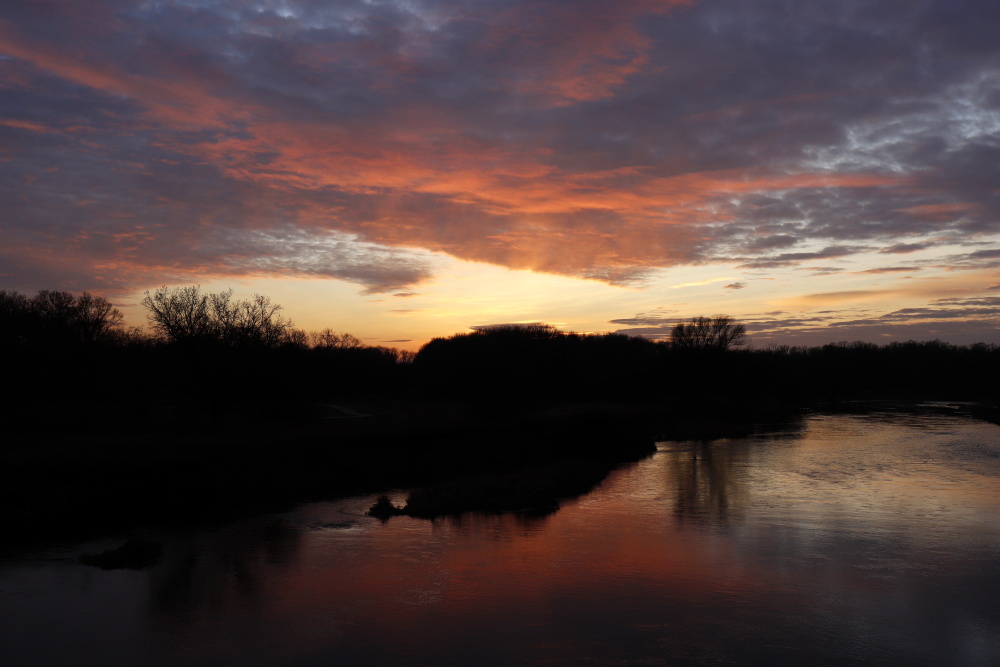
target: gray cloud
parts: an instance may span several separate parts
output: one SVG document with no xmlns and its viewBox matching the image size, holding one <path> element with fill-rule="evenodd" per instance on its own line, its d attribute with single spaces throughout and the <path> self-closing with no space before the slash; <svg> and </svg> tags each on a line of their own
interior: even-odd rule
<svg viewBox="0 0 1000 667">
<path fill-rule="evenodd" d="M 792 266 L 800 262 L 817 259 L 827 259 L 845 257 L 866 250 L 865 246 L 841 246 L 830 246 L 819 251 L 811 252 L 785 253 L 770 257 L 750 261 L 740 265 L 740 268 L 772 268 L 786 266 Z"/>
<path fill-rule="evenodd" d="M 810 267 L 808 268 L 798 268 L 797 271 L 808 271 L 813 276 L 831 275 L 843 272 L 847 269 L 840 267 Z"/>
<path fill-rule="evenodd" d="M 671 328 L 678 318 L 668 318 L 641 316 L 637 316 L 632 318 L 625 318 L 609 320 L 610 324 L 618 324 L 634 326 L 666 326 L 669 321 Z"/>
<path fill-rule="evenodd" d="M 903 254 L 915 252 L 929 248 L 932 245 L 928 243 L 900 243 L 885 248 L 879 251 L 881 254 Z"/>
<path fill-rule="evenodd" d="M 675 323 L 681 319 L 676 314 L 676 310 L 659 307 L 652 311 L 643 313 L 639 313 L 630 318 L 624 318 L 609 320 L 608 324 L 617 324 L 626 325 L 634 327 L 665 327 L 672 328 Z"/>
</svg>

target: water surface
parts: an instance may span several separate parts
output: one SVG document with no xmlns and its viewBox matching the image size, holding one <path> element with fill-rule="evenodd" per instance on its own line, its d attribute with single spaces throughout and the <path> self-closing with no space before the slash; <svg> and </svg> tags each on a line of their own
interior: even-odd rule
<svg viewBox="0 0 1000 667">
<path fill-rule="evenodd" d="M 545 518 L 471 515 L 433 522 L 398 516 L 385 523 L 364 516 L 373 496 L 303 506 L 288 514 L 259 517 L 217 530 L 163 532 L 167 557 L 148 571 L 103 571 L 76 564 L 76 556 L 114 542 L 68 545 L 0 561 L 0 656 L 11 665 L 283 665 L 746 664 L 997 665 L 1000 657 L 1000 428 L 959 415 L 929 411 L 809 416 L 797 431 L 708 443 L 660 443 L 657 454 L 613 473 L 598 489 Z"/>
</svg>

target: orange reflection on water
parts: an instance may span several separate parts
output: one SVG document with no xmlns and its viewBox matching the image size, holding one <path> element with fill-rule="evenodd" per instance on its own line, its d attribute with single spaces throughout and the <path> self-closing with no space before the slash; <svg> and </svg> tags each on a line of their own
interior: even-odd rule
<svg viewBox="0 0 1000 667">
<path fill-rule="evenodd" d="M 941 442 L 961 448 L 953 423 L 930 420 L 907 426 L 852 416 L 811 418 L 801 433 L 760 440 L 664 443 L 657 455 L 611 474 L 600 488 L 544 518 L 509 515 L 471 515 L 432 522 L 400 517 L 382 523 L 363 515 L 372 498 L 316 505 L 289 517 L 300 529 L 266 527 L 207 549 L 184 573 L 178 565 L 162 567 L 154 576 L 196 581 L 197 599 L 158 599 L 156 610 L 167 656 L 219 656 L 238 632 L 257 664 L 319 656 L 349 664 L 423 664 L 470 661 L 498 664 L 633 657 L 715 661 L 717 651 L 780 651 L 774 646 L 862 646 L 882 642 L 900 651 L 899 630 L 916 646 L 926 641 L 936 650 L 954 640 L 921 636 L 921 620 L 932 602 L 946 627 L 974 633 L 983 623 L 962 606 L 996 582 L 965 583 L 992 559 L 999 539 L 993 516 L 1000 490 L 989 455 L 980 468 L 942 463 Z M 1000 447 L 996 435 L 966 424 L 969 447 Z M 953 587 L 968 589 L 962 601 L 948 597 Z"/>
</svg>

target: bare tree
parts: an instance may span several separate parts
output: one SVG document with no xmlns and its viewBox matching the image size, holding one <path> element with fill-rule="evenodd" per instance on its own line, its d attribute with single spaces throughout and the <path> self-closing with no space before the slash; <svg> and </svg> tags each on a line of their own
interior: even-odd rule
<svg viewBox="0 0 1000 667">
<path fill-rule="evenodd" d="M 309 332 L 309 339 L 312 347 L 317 348 L 353 349 L 364 347 L 364 343 L 357 337 L 349 333 L 338 333 L 329 328 L 326 328 L 318 332 Z"/>
<path fill-rule="evenodd" d="M 269 347 L 274 347 L 283 342 L 287 333 L 293 329 L 293 323 L 277 313 L 283 308 L 273 303 L 269 297 L 255 293 L 250 301 L 240 301 L 237 308 L 238 314 L 237 324 L 242 344 Z"/>
<path fill-rule="evenodd" d="M 305 330 L 292 327 L 289 327 L 286 331 L 282 339 L 281 344 L 305 349 L 309 347 L 309 336 Z"/>
<path fill-rule="evenodd" d="M 674 326 L 671 336 L 671 345 L 676 348 L 687 349 L 704 349 L 725 350 L 746 344 L 746 326 L 725 315 L 717 315 L 713 317 L 696 317 L 687 322 L 679 322 Z"/>
<path fill-rule="evenodd" d="M 121 312 L 116 308 L 104 297 L 92 295 L 84 291 L 76 300 L 76 311 L 74 328 L 83 341 L 89 343 L 104 339 L 115 335 L 123 329 L 124 320 Z"/>
<path fill-rule="evenodd" d="M 5 345 L 26 343 L 31 336 L 31 327 L 32 313 L 29 299 L 24 295 L 14 290 L 0 290 L 0 341 Z"/>
<path fill-rule="evenodd" d="M 237 347 L 273 347 L 282 343 L 293 328 L 292 322 L 277 313 L 283 308 L 264 295 L 254 294 L 251 300 L 231 301 L 232 290 L 220 293 L 209 294 L 212 314 L 218 329 L 218 337 L 224 342 Z"/>
<path fill-rule="evenodd" d="M 40 290 L 30 301 L 30 309 L 50 327 L 68 327 L 75 315 L 75 299 L 72 293 L 52 290 Z"/>
<path fill-rule="evenodd" d="M 152 293 L 147 291 L 142 303 L 147 309 L 147 315 L 153 328 L 159 335 L 176 342 L 187 342 L 195 340 L 210 340 L 238 347 L 273 347 L 282 343 L 293 328 L 291 321 L 278 314 L 282 307 L 265 295 L 254 294 L 252 300 L 232 300 L 232 290 L 203 294 L 198 286 L 170 288 L 164 286 Z"/>
<path fill-rule="evenodd" d="M 28 309 L 41 325 L 40 335 L 55 336 L 64 341 L 75 341 L 80 343 L 89 344 L 108 339 L 123 323 L 123 314 L 105 298 L 84 292 L 78 297 L 69 292 L 46 290 L 41 290 L 32 298 L 26 302 Z"/>
<path fill-rule="evenodd" d="M 147 316 L 152 328 L 158 335 L 175 342 L 188 342 L 212 337 L 214 325 L 210 304 L 210 296 L 201 293 L 200 286 L 192 286 L 171 288 L 163 286 L 152 292 L 146 291 L 141 303 L 147 310 Z"/>
</svg>

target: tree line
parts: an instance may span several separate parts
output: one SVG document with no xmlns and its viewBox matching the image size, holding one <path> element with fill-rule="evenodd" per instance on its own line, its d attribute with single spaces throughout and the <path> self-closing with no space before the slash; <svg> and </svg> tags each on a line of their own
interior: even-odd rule
<svg viewBox="0 0 1000 667">
<path fill-rule="evenodd" d="M 165 410 L 175 417 L 179 408 L 188 420 L 219 421 L 235 414 L 257 418 L 298 418 L 309 401 L 380 397 L 420 400 L 443 399 L 468 403 L 499 413 L 566 401 L 663 402 L 681 411 L 724 409 L 761 410 L 763 405 L 793 406 L 849 398 L 899 397 L 977 399 L 997 394 L 994 377 L 1000 376 L 1000 348 L 994 344 L 958 346 L 941 342 L 837 343 L 824 346 L 749 348 L 745 325 L 727 316 L 699 317 L 677 323 L 668 342 L 616 334 L 577 334 L 543 324 L 494 326 L 431 340 L 416 354 L 364 343 L 355 336 L 330 329 L 310 333 L 297 328 L 266 295 L 235 300 L 231 290 L 213 293 L 193 287 L 158 288 L 143 295 L 150 331 L 126 327 L 121 312 L 101 296 L 44 290 L 32 297 L 0 290 L 0 342 L 8 357 L 6 378 L 17 396 L 5 406 L 14 418 L 70 428 L 111 420 L 141 422 Z"/>
<path fill-rule="evenodd" d="M 349 333 L 340 333 L 328 328 L 313 333 L 298 329 L 281 312 L 283 307 L 264 295 L 254 293 L 250 299 L 234 300 L 232 289 L 220 292 L 203 292 L 199 286 L 165 287 L 145 292 L 141 303 L 146 310 L 150 333 L 124 325 L 122 313 L 105 298 L 85 292 L 78 296 L 66 291 L 41 290 L 32 298 L 15 291 L 0 290 L 0 319 L 3 344 L 12 346 L 120 344 L 169 344 L 183 347 L 222 346 L 240 349 L 291 347 L 310 348 L 355 349 L 367 347 L 360 339 Z M 745 345 L 746 327 L 726 315 L 718 315 L 713 317 L 697 317 L 675 325 L 669 344 L 676 348 L 720 351 Z M 537 341 L 565 337 L 577 339 L 579 334 L 565 333 L 547 324 L 529 325 L 497 325 L 469 335 L 501 340 Z M 413 361 L 413 355 L 398 351 L 401 362 Z M 459 334 L 447 340 L 461 340 L 464 334 Z M 440 346 L 443 339 L 434 339 L 433 346 Z"/>
<path fill-rule="evenodd" d="M 281 315 L 282 307 L 265 295 L 255 294 L 249 300 L 234 300 L 232 289 L 221 292 L 203 292 L 199 286 L 165 287 L 145 293 L 141 303 L 146 310 L 150 331 L 144 332 L 138 328 L 126 326 L 121 312 L 104 297 L 84 292 L 80 296 L 64 291 L 42 290 L 32 297 L 10 290 L 0 290 L 0 341 L 7 349 L 44 348 L 53 353 L 82 346 L 116 346 L 169 345 L 181 347 L 227 347 L 241 349 L 293 347 L 328 349 L 356 349 L 368 347 L 353 334 L 326 329 L 308 332 L 295 328 L 293 322 Z M 390 353 L 405 361 L 413 360 L 411 354 L 399 350 Z"/>
<path fill-rule="evenodd" d="M 103 297 L 95 296 L 85 292 L 78 296 L 63 291 L 41 290 L 32 298 L 15 291 L 0 290 L 0 341 L 8 349 L 29 346 L 49 346 L 56 345 L 77 347 L 102 343 L 120 343 L 125 341 L 132 332 L 124 327 L 122 313 Z"/>
</svg>

